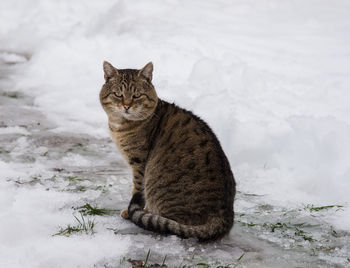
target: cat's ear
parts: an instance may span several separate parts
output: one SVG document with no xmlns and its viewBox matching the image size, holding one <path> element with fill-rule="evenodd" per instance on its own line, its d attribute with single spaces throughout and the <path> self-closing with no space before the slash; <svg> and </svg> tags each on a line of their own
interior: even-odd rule
<svg viewBox="0 0 350 268">
<path fill-rule="evenodd" d="M 139 72 L 138 74 L 139 76 L 142 75 L 149 79 L 151 82 L 152 78 L 153 68 L 153 64 L 154 63 L 150 62 L 144 66 Z"/>
<path fill-rule="evenodd" d="M 118 70 L 109 63 L 110 62 L 104 61 L 103 63 L 104 77 L 106 81 L 110 78 L 116 75 L 118 75 Z"/>
</svg>

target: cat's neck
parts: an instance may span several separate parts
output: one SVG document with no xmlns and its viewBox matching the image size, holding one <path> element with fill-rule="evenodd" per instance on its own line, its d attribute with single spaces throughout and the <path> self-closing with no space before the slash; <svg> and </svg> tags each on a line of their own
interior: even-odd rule
<svg viewBox="0 0 350 268">
<path fill-rule="evenodd" d="M 109 118 L 108 123 L 109 127 L 112 132 L 119 132 L 127 130 L 137 129 L 141 126 L 145 124 L 149 119 L 147 118 L 148 119 L 137 121 L 131 121 L 127 120 L 117 121 L 110 119 Z"/>
</svg>

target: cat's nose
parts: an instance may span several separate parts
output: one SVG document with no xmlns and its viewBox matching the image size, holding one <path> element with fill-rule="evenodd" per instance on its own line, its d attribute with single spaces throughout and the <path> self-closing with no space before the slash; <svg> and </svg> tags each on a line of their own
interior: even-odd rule
<svg viewBox="0 0 350 268">
<path fill-rule="evenodd" d="M 127 111 L 130 107 L 129 105 L 124 105 L 124 107 Z"/>
</svg>

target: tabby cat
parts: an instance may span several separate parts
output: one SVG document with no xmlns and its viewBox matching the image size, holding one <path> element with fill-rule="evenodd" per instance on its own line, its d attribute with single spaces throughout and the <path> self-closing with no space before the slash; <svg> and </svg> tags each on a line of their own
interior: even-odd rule
<svg viewBox="0 0 350 268">
<path fill-rule="evenodd" d="M 233 224 L 233 203 L 235 195 L 235 181 L 228 161 L 215 135 L 206 123 L 188 111 L 158 98 L 152 82 L 153 64 L 149 62 L 142 70 L 130 69 L 117 69 L 107 62 L 103 62 L 105 82 L 100 93 L 100 100 L 103 107 L 108 116 L 111 135 L 114 141 L 131 167 L 133 175 L 133 195 L 128 208 L 121 212 L 122 217 L 130 220 L 142 228 L 164 234 L 174 234 L 184 238 L 194 237 L 200 240 L 212 240 L 220 238 L 229 232 Z"/>
</svg>

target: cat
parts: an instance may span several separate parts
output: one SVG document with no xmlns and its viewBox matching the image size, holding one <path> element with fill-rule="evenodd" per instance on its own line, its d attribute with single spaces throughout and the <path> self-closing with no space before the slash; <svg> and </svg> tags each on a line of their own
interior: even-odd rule
<svg viewBox="0 0 350 268">
<path fill-rule="evenodd" d="M 234 218 L 233 204 L 236 191 L 236 183 L 228 161 L 216 136 L 205 122 L 191 112 L 159 99 L 152 83 L 153 67 L 152 61 L 139 70 L 133 69 L 118 69 L 104 61 L 103 66 L 105 82 L 100 92 L 100 101 L 108 117 L 108 122 L 111 135 L 126 160 L 132 168 L 133 180 L 132 198 L 127 209 L 122 210 L 121 215 L 124 219 L 129 219 L 141 228 L 163 234 L 174 234 L 183 238 L 194 237 L 201 241 L 219 239 L 226 235 L 232 227 Z"/>
</svg>

